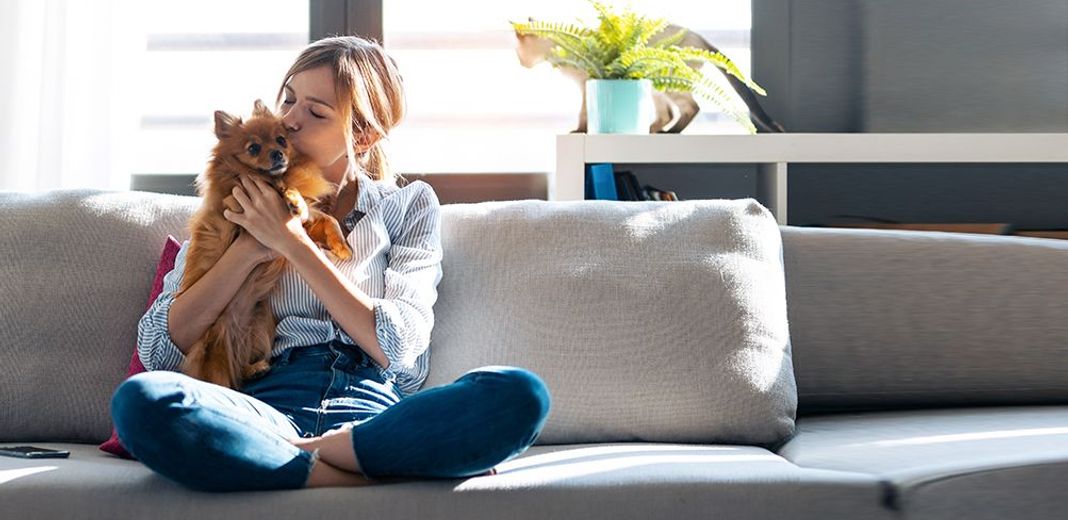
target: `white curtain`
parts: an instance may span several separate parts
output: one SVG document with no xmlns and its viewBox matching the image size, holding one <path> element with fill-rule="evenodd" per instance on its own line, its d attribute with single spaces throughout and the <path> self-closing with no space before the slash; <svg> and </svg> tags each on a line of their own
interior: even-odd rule
<svg viewBox="0 0 1068 520">
<path fill-rule="evenodd" d="M 0 191 L 38 192 L 59 189 L 89 188 L 128 190 L 141 108 L 138 93 L 140 63 L 146 46 L 142 19 L 137 0 L 0 0 Z"/>
</svg>

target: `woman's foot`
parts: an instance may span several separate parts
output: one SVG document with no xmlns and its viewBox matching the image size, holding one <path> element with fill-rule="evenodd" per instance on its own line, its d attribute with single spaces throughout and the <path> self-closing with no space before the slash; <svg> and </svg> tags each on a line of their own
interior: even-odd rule
<svg viewBox="0 0 1068 520">
<path fill-rule="evenodd" d="M 331 467 L 359 477 L 370 483 L 363 474 L 355 455 L 352 445 L 351 434 L 352 425 L 345 425 L 337 429 L 326 432 L 321 436 L 308 438 L 292 438 L 288 441 L 306 451 L 316 453 L 319 458 Z M 490 476 L 498 474 L 496 468 L 491 468 L 490 470 L 477 476 Z"/>
<path fill-rule="evenodd" d="M 326 432 L 322 436 L 307 438 L 293 438 L 288 441 L 308 452 L 318 451 L 318 456 L 334 467 L 353 473 L 362 474 L 362 470 L 356 458 L 351 438 L 352 425 L 345 425 L 337 429 Z"/>
<path fill-rule="evenodd" d="M 374 483 L 362 475 L 349 472 L 335 467 L 329 464 L 317 456 L 315 456 L 311 472 L 305 485 L 306 488 L 323 487 L 346 487 L 365 486 Z"/>
</svg>

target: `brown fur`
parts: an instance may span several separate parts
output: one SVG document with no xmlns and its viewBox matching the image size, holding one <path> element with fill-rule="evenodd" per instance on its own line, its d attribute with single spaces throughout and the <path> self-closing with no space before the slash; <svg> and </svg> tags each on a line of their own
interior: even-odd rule
<svg viewBox="0 0 1068 520">
<path fill-rule="evenodd" d="M 223 209 L 238 207 L 231 192 L 242 176 L 257 176 L 274 186 L 286 200 L 293 215 L 299 215 L 310 237 L 338 258 L 344 260 L 352 256 L 338 223 L 331 215 L 309 206 L 336 191 L 337 186 L 324 179 L 321 171 L 308 157 L 298 153 L 288 142 L 288 135 L 281 120 L 257 99 L 252 116 L 245 122 L 222 111 L 215 111 L 215 133 L 219 140 L 213 151 L 209 165 L 196 181 L 197 191 L 204 201 L 188 222 L 191 241 L 179 294 L 188 289 L 215 264 L 244 229 L 223 217 Z M 198 379 L 237 390 L 246 379 L 262 374 L 268 369 L 277 322 L 268 304 L 268 298 L 284 270 L 286 258 L 279 257 L 258 265 L 250 274 L 217 319 L 190 349 L 181 368 L 181 372 Z M 255 156 L 249 151 L 253 142 L 261 147 Z"/>
</svg>

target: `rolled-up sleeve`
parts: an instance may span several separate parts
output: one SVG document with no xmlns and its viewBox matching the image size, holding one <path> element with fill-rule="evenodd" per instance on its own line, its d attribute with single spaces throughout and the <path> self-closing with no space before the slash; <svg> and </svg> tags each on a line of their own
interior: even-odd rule
<svg viewBox="0 0 1068 520">
<path fill-rule="evenodd" d="M 432 308 L 437 298 L 437 287 L 442 277 L 442 259 L 440 206 L 437 196 L 428 184 L 413 197 L 401 224 L 401 232 L 390 246 L 388 265 L 384 272 L 384 298 L 372 298 L 375 318 L 376 337 L 390 364 L 387 369 L 394 372 L 412 373 L 416 371 L 416 361 L 429 347 L 434 318 Z"/>
<path fill-rule="evenodd" d="M 186 240 L 176 255 L 174 268 L 164 276 L 163 285 L 161 292 L 140 320 L 138 326 L 137 353 L 146 370 L 164 370 L 177 371 L 185 356 L 173 341 L 169 333 L 168 322 L 169 311 L 181 282 L 184 271 L 186 253 L 190 242 Z"/>
</svg>

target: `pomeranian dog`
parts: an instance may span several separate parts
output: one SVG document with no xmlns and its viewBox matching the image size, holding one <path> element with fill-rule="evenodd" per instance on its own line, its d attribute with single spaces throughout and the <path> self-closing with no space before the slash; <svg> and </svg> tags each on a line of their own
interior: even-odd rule
<svg viewBox="0 0 1068 520">
<path fill-rule="evenodd" d="M 321 170 L 310 159 L 289 146 L 287 132 L 280 117 L 270 111 L 260 100 L 255 100 L 252 116 L 246 121 L 222 111 L 214 112 L 216 143 L 207 168 L 196 179 L 196 191 L 203 201 L 188 223 L 191 239 L 182 281 L 177 294 L 184 292 L 205 274 L 244 230 L 224 217 L 223 209 L 239 207 L 231 192 L 242 177 L 253 176 L 268 181 L 286 201 L 292 215 L 299 215 L 305 229 L 314 242 L 342 260 L 351 259 L 352 253 L 335 218 L 313 207 L 322 197 L 336 193 L 337 186 L 323 178 Z M 285 268 L 286 258 L 280 257 L 260 264 L 253 270 L 217 319 L 193 345 L 180 368 L 181 372 L 197 379 L 238 390 L 245 381 L 268 371 L 277 322 L 267 300 Z"/>
</svg>

